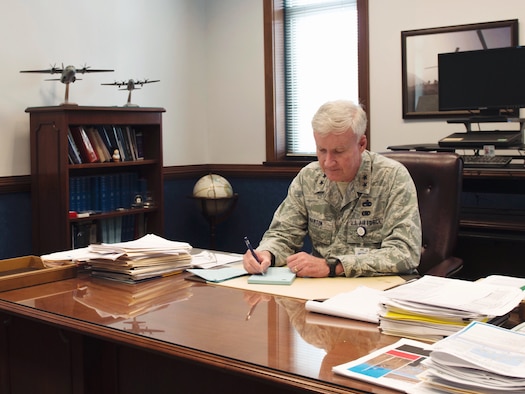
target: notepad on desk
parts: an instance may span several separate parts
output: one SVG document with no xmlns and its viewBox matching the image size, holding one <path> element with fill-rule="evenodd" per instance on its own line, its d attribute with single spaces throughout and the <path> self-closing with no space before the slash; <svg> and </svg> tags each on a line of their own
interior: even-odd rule
<svg viewBox="0 0 525 394">
<path fill-rule="evenodd" d="M 269 267 L 265 274 L 257 274 L 251 275 L 248 279 L 248 284 L 262 284 L 285 285 L 291 285 L 296 278 L 296 274 L 290 271 L 289 267 Z"/>
</svg>

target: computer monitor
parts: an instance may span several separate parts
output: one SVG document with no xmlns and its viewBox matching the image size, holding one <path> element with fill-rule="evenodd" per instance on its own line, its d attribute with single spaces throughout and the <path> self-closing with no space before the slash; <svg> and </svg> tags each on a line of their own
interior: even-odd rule
<svg viewBox="0 0 525 394">
<path fill-rule="evenodd" d="M 438 54 L 439 111 L 472 111 L 473 115 L 486 116 L 504 116 L 515 117 L 519 115 L 519 108 L 525 107 L 525 47 L 511 47 Z"/>
</svg>

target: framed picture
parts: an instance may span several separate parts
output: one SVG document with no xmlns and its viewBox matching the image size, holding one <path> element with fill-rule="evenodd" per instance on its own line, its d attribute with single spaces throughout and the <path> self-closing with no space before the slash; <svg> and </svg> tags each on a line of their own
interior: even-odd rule
<svg viewBox="0 0 525 394">
<path fill-rule="evenodd" d="M 467 115 L 467 111 L 439 111 L 438 96 L 438 54 L 461 51 L 497 48 L 514 46 L 518 46 L 518 19 L 512 20 L 499 21 L 406 31 L 401 31 L 402 47 L 402 106 L 404 119 L 421 118 L 459 117 Z"/>
</svg>

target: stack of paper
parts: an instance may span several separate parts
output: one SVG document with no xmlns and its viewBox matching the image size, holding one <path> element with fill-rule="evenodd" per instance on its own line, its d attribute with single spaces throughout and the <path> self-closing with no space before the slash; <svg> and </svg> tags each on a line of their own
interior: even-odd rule
<svg viewBox="0 0 525 394">
<path fill-rule="evenodd" d="M 133 283 L 143 280 L 178 273 L 191 266 L 191 259 L 190 251 L 192 247 L 187 243 L 167 240 L 152 234 L 148 234 L 143 237 L 133 241 L 109 244 L 93 244 L 88 247 L 89 252 L 97 255 L 91 256 L 87 262 L 93 276 Z"/>
<path fill-rule="evenodd" d="M 427 369 L 417 377 L 423 382 L 417 384 L 408 390 L 409 393 L 504 393 L 525 393 L 525 334 L 478 322 L 474 322 L 455 334 L 434 344 L 430 356 L 423 363 Z"/>
<path fill-rule="evenodd" d="M 415 281 L 384 292 L 379 314 L 380 328 L 383 333 L 397 336 L 430 340 L 438 340 L 448 336 L 460 330 L 473 321 L 496 321 L 498 317 L 505 316 L 517 306 L 523 297 L 521 289 L 507 286 L 499 286 L 482 283 L 483 281 L 473 282 L 457 279 L 425 276 Z"/>
</svg>

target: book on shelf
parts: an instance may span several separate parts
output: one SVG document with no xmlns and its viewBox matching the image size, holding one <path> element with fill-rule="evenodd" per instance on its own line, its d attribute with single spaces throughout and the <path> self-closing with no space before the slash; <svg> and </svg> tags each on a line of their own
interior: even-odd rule
<svg viewBox="0 0 525 394">
<path fill-rule="evenodd" d="M 77 176 L 69 177 L 69 202 L 70 206 L 69 210 L 78 212 L 91 211 L 110 212 L 119 209 L 131 209 L 134 198 L 137 193 L 146 193 L 147 183 L 139 179 L 139 175 L 136 172 L 125 171 L 109 174 Z"/>
<path fill-rule="evenodd" d="M 129 155 L 128 155 L 124 141 L 122 130 L 120 126 L 112 126 L 115 142 L 116 140 L 117 148 L 119 151 L 121 161 L 130 161 Z"/>
<path fill-rule="evenodd" d="M 116 150 L 116 141 L 114 144 L 111 140 L 108 131 L 108 127 L 103 125 L 97 125 L 95 128 L 101 138 L 102 141 L 106 148 L 110 154 L 111 157 L 115 148 Z"/>
<path fill-rule="evenodd" d="M 139 224 L 142 219 L 133 215 L 126 215 L 110 218 L 106 218 L 98 220 L 99 229 L 98 232 L 98 239 L 104 243 L 113 243 L 130 241 L 144 235 L 141 229 L 143 226 Z"/>
<path fill-rule="evenodd" d="M 136 161 L 137 159 L 136 145 L 135 136 L 135 131 L 130 126 L 126 126 L 125 129 L 125 137 L 127 144 L 128 145 L 132 161 Z"/>
<path fill-rule="evenodd" d="M 95 222 L 89 221 L 83 222 L 76 222 L 72 223 L 71 228 L 71 238 L 72 249 L 84 248 L 88 246 L 93 243 L 97 243 L 97 226 Z"/>
<path fill-rule="evenodd" d="M 82 158 L 82 162 L 87 163 L 91 163 L 98 162 L 99 158 L 94 148 L 91 143 L 83 126 L 70 126 L 70 130 L 76 145 L 79 149 Z"/>
<path fill-rule="evenodd" d="M 112 157 L 103 141 L 102 140 L 96 128 L 92 127 L 86 127 L 85 130 L 88 137 L 90 141 L 96 152 L 100 162 L 110 162 Z"/>
<path fill-rule="evenodd" d="M 137 160 L 144 160 L 144 136 L 142 131 L 140 130 L 135 130 L 134 135 L 135 145 L 137 153 Z"/>
<path fill-rule="evenodd" d="M 129 126 L 108 125 L 86 126 L 70 126 L 69 131 L 71 138 L 67 141 L 71 145 L 69 153 L 71 164 L 76 164 L 98 162 L 107 162 L 112 161 L 113 151 L 118 150 L 122 161 L 135 161 L 144 159 L 144 136 L 142 131 Z"/>
<path fill-rule="evenodd" d="M 71 130 L 68 130 L 68 154 L 70 159 L 70 163 L 73 164 L 80 164 L 82 163 L 82 159 L 78 147 L 77 147 L 72 135 Z"/>
</svg>

